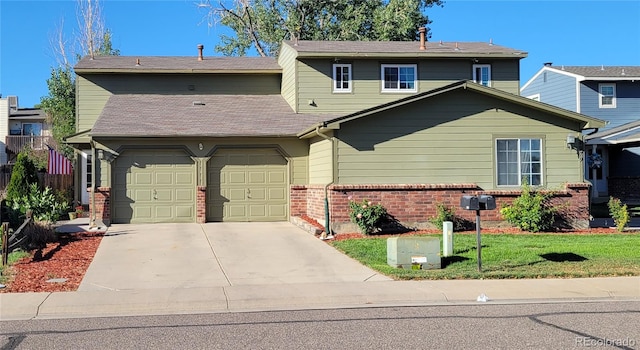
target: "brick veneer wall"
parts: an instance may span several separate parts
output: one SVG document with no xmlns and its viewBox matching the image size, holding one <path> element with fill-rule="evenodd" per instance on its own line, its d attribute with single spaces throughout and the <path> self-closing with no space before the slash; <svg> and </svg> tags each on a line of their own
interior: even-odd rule
<svg viewBox="0 0 640 350">
<path fill-rule="evenodd" d="M 95 209 L 95 216 L 96 220 L 100 220 L 104 223 L 108 225 L 110 224 L 110 197 L 111 187 L 98 187 L 95 191 L 95 208 L 91 207 L 91 200 L 90 205 L 91 216 L 93 219 L 94 211 Z"/>
<path fill-rule="evenodd" d="M 349 220 L 349 200 L 358 201 L 366 200 L 382 204 L 393 217 L 407 227 L 414 228 L 434 228 L 428 221 L 437 214 L 436 205 L 440 203 L 455 209 L 456 215 L 474 224 L 476 212 L 460 209 L 460 198 L 464 195 L 492 195 L 496 200 L 496 210 L 481 211 L 482 226 L 501 226 L 506 225 L 500 214 L 499 209 L 510 204 L 521 194 L 521 190 L 509 191 L 484 191 L 475 184 L 402 185 L 385 185 L 331 185 L 328 189 L 331 228 L 335 233 L 356 231 L 356 227 Z M 589 183 L 578 183 L 576 184 L 567 184 L 563 190 L 552 191 L 552 205 L 558 209 L 560 215 L 556 225 L 562 227 L 587 228 L 589 224 Z M 291 216 L 299 216 L 303 214 L 324 223 L 324 186 L 317 185 L 291 187 Z"/>
<path fill-rule="evenodd" d="M 202 224 L 206 222 L 206 186 L 197 186 L 196 201 L 196 222 Z"/>
</svg>

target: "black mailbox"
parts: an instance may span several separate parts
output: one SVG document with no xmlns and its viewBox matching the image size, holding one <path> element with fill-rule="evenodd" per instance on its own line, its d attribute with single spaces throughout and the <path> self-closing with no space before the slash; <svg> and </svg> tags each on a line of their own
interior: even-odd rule
<svg viewBox="0 0 640 350">
<path fill-rule="evenodd" d="M 480 208 L 479 200 L 477 196 L 470 196 L 466 195 L 461 197 L 460 205 L 463 209 L 470 210 L 479 210 Z"/>
<path fill-rule="evenodd" d="M 488 195 L 480 195 L 479 200 L 479 204 L 480 210 L 491 210 L 496 209 L 495 197 Z"/>
</svg>

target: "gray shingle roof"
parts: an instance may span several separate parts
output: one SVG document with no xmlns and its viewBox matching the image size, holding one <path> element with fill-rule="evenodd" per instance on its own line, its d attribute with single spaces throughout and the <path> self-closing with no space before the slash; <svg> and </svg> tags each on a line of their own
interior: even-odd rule
<svg viewBox="0 0 640 350">
<path fill-rule="evenodd" d="M 429 55 L 442 56 L 444 55 L 452 57 L 460 56 L 465 57 L 471 55 L 492 55 L 514 57 L 526 57 L 527 53 L 521 50 L 514 49 L 490 43 L 480 42 L 426 42 L 426 50 L 419 50 L 420 43 L 416 41 L 307 41 L 301 40 L 297 42 L 291 41 L 285 41 L 286 44 L 290 46 L 303 56 L 310 56 L 314 54 L 332 54 L 337 56 L 346 55 L 375 56 L 388 56 L 391 54 L 410 54 L 428 57 Z"/>
<path fill-rule="evenodd" d="M 640 66 L 551 66 L 555 69 L 583 76 L 589 78 L 605 78 L 609 77 L 616 78 L 636 78 L 640 77 Z"/>
<path fill-rule="evenodd" d="M 238 72 L 245 71 L 249 73 L 259 71 L 272 71 L 275 73 L 281 72 L 281 68 L 278 64 L 276 58 L 266 57 L 204 57 L 204 61 L 198 61 L 196 57 L 169 57 L 147 56 L 96 56 L 93 60 L 87 56 L 80 60 L 74 68 L 78 72 L 96 71 L 99 72 L 122 71 L 131 72 L 159 71 L 184 72 L 231 71 Z"/>
<path fill-rule="evenodd" d="M 331 119 L 336 115 L 320 115 L 296 114 L 280 95 L 163 95 L 141 94 L 111 95 L 91 132 L 92 136 L 143 137 L 167 137 L 190 136 L 226 137 L 239 136 L 293 136 L 300 131 L 326 119 Z"/>
</svg>

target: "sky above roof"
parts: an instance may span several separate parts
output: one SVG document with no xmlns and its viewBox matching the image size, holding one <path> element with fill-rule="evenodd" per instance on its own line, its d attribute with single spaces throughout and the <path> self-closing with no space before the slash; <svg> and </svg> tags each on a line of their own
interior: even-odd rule
<svg viewBox="0 0 640 350">
<path fill-rule="evenodd" d="M 447 0 L 443 8 L 433 8 L 427 11 L 433 22 L 430 26 L 432 33 L 431 41 L 467 42 L 492 40 L 496 44 L 529 52 L 529 56 L 521 61 L 521 85 L 541 68 L 544 62 L 551 62 L 555 65 L 621 65 L 632 66 L 640 64 L 640 0 L 606 1 L 584 0 L 579 1 L 511 0 L 495 1 Z M 75 0 L 43 1 L 19 0 L 0 0 L 0 93 L 4 97 L 17 94 L 20 107 L 32 107 L 48 94 L 46 81 L 50 76 L 51 68 L 57 65 L 51 46 L 51 39 L 62 22 L 65 33 L 70 37 L 73 31 L 77 31 Z M 106 26 L 113 32 L 113 44 L 124 56 L 197 56 L 197 44 L 205 44 L 204 54 L 209 56 L 218 55 L 213 50 L 221 34 L 228 33 L 223 26 L 208 27 L 203 20 L 204 12 L 196 6 L 199 0 L 101 0 Z"/>
</svg>

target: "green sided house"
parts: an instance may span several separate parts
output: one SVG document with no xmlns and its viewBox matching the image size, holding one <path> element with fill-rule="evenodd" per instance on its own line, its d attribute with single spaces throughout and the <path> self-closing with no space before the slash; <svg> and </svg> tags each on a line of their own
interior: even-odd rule
<svg viewBox="0 0 640 350">
<path fill-rule="evenodd" d="M 492 194 L 500 207 L 519 195 L 523 177 L 530 184 L 555 191 L 555 199 L 563 208 L 567 225 L 588 226 L 589 184 L 584 182 L 581 131 L 602 127 L 605 122 L 519 96 L 519 62 L 527 53 L 489 43 L 426 43 L 421 31 L 421 42 L 364 42 L 284 41 L 278 58 L 203 57 L 201 45 L 197 57 L 136 57 L 108 56 L 82 59 L 75 67 L 77 75 L 77 133 L 66 140 L 78 151 L 78 199 L 91 206 L 93 217 L 108 223 L 252 221 L 286 221 L 305 215 L 328 224 L 333 232 L 351 231 L 348 214 L 349 198 L 381 202 L 395 218 L 407 226 L 424 226 L 435 213 L 437 203 L 458 207 L 462 194 Z M 498 209 L 483 214 L 489 220 L 500 221 Z M 567 144 L 568 135 L 579 142 Z M 476 214 L 457 211 L 463 216 Z"/>
</svg>

